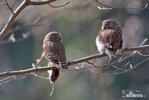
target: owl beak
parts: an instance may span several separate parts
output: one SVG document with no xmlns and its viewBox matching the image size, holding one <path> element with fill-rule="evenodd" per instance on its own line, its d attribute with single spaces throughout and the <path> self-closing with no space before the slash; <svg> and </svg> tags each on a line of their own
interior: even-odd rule
<svg viewBox="0 0 149 100">
<path fill-rule="evenodd" d="M 61 40 L 61 37 L 58 35 L 56 35 L 56 39 L 59 40 Z"/>
<path fill-rule="evenodd" d="M 58 38 L 56 39 L 61 40 L 61 37 L 59 36 L 56 37 Z"/>
</svg>

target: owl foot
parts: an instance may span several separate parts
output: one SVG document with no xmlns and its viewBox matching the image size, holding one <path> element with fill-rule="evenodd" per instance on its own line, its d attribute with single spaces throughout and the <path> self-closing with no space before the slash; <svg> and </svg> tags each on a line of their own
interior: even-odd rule
<svg viewBox="0 0 149 100">
<path fill-rule="evenodd" d="M 112 57 L 109 57 L 108 64 L 110 64 L 112 60 Z"/>
</svg>

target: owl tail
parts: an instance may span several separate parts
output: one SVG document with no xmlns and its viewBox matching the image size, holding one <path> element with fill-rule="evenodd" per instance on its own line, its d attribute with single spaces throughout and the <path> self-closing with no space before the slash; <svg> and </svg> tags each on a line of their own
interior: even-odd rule
<svg viewBox="0 0 149 100">
<path fill-rule="evenodd" d="M 53 69 L 55 70 L 50 70 L 46 71 L 49 73 L 49 79 L 51 84 L 53 84 L 57 79 L 59 75 L 59 69 Z"/>
<path fill-rule="evenodd" d="M 59 69 L 54 69 L 56 70 L 50 70 L 46 71 L 49 73 L 49 80 L 52 86 L 50 94 L 51 97 L 54 91 L 55 84 L 54 83 L 57 79 L 59 76 Z"/>
</svg>

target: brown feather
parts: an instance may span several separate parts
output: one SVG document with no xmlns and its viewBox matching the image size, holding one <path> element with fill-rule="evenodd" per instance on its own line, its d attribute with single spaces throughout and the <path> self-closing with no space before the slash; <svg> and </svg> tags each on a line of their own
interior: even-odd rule
<svg viewBox="0 0 149 100">
<path fill-rule="evenodd" d="M 121 34 L 122 32 L 115 30 L 111 29 L 107 29 L 105 30 L 101 30 L 99 34 L 99 38 L 102 43 L 103 43 L 106 48 L 110 50 L 110 52 L 116 52 L 118 48 L 119 50 L 122 39 L 122 35 Z"/>
<path fill-rule="evenodd" d="M 122 31 L 118 23 L 117 22 L 110 19 L 106 20 L 105 19 L 102 23 L 102 26 L 100 31 L 96 39 L 96 43 L 98 50 L 100 53 L 104 53 L 104 52 L 108 54 L 106 55 L 108 55 L 110 59 L 109 62 L 110 62 L 112 58 L 112 54 L 116 54 L 118 50 L 119 51 L 121 48 L 122 50 L 122 42 L 123 44 L 122 35 Z"/>
<path fill-rule="evenodd" d="M 62 39 L 61 35 L 57 32 L 51 32 L 49 33 L 45 36 L 45 37 L 43 41 L 43 51 L 45 55 L 45 57 L 48 61 L 61 66 L 63 68 L 67 68 L 66 63 L 65 49 L 64 45 L 61 40 L 62 40 Z M 53 70 L 51 76 L 51 81 L 54 82 L 56 81 L 59 75 L 59 70 L 57 69 L 58 70 Z"/>
</svg>

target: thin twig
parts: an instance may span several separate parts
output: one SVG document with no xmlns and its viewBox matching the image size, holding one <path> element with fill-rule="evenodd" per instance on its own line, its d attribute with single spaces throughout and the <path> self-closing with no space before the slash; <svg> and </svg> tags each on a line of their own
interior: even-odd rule
<svg viewBox="0 0 149 100">
<path fill-rule="evenodd" d="M 14 12 L 12 8 L 10 6 L 7 0 L 5 0 L 6 3 L 8 7 L 12 13 L 13 15 L 14 13 Z"/>
<path fill-rule="evenodd" d="M 122 68 L 119 68 L 113 64 L 115 64 L 121 62 L 129 58 L 135 54 L 137 53 L 142 56 L 147 56 L 149 55 L 144 55 L 140 53 L 140 52 L 135 50 L 134 52 L 133 50 L 133 53 L 123 58 L 123 57 L 125 54 L 122 55 L 122 57 L 121 57 L 117 60 L 106 66 L 103 70 L 104 71 L 105 71 L 111 67 L 111 66 L 116 69 L 118 70 L 116 71 L 122 70 L 126 70 Z M 147 38 L 143 40 L 140 45 L 141 46 L 145 44 L 145 41 L 146 43 L 148 39 Z M 124 66 L 128 65 L 127 62 Z"/>
<path fill-rule="evenodd" d="M 103 69 L 103 67 L 97 67 L 95 64 L 88 61 L 87 62 L 87 63 L 95 68 L 99 68 Z"/>
<path fill-rule="evenodd" d="M 117 75 L 125 73 L 132 70 L 133 69 L 137 68 L 138 66 L 145 62 L 149 60 L 149 57 L 143 60 L 139 63 L 137 65 L 133 66 L 130 64 L 130 66 L 131 68 L 127 70 L 120 72 L 113 72 L 110 74 L 111 73 L 105 74 L 103 75 Z"/>
<path fill-rule="evenodd" d="M 12 25 L 16 18 L 24 9 L 25 8 L 28 6 L 33 5 L 43 5 L 51 3 L 57 0 L 50 0 L 42 1 L 38 1 L 24 0 L 14 12 L 14 14 L 13 14 L 9 17 L 8 21 L 5 25 L 4 27 L 0 33 L 0 42 L 1 42 L 3 38 L 7 35 Z"/>
<path fill-rule="evenodd" d="M 1 5 L 0 3 L 0 6 L 8 5 L 6 3 L 2 3 Z"/>
<path fill-rule="evenodd" d="M 112 67 L 116 69 L 116 71 L 124 70 L 125 71 L 127 69 L 123 69 L 121 66 L 120 68 L 115 65 L 112 65 Z"/>
<path fill-rule="evenodd" d="M 143 10 L 147 8 L 148 6 L 149 1 L 143 6 L 145 7 L 139 8 L 127 8 L 126 6 L 129 4 L 130 0 L 127 1 L 129 2 L 126 2 L 123 6 L 119 7 L 113 7 L 109 5 L 103 3 L 98 0 L 94 0 L 102 6 L 104 7 L 101 7 L 97 6 L 97 8 L 101 10 L 110 9 L 124 9 L 122 8 L 131 9 L 138 9 Z"/>
<path fill-rule="evenodd" d="M 28 69 L 16 71 L 9 71 L 0 73 L 0 78 L 4 77 L 13 76 L 19 76 L 29 74 L 33 72 L 43 72 L 44 71 L 57 69 L 60 67 L 50 67 L 44 66 L 42 67 L 30 68 Z"/>
<path fill-rule="evenodd" d="M 13 80 L 19 79 L 23 79 L 27 76 L 29 75 L 25 75 L 20 77 L 13 76 L 7 77 L 0 80 L 0 85 L 2 85 L 9 82 Z"/>
<path fill-rule="evenodd" d="M 141 52 L 137 51 L 137 53 L 141 56 L 149 56 L 149 55 L 142 54 Z"/>
<path fill-rule="evenodd" d="M 13 9 L 15 5 L 17 1 L 18 0 L 14 0 L 14 2 L 12 6 Z"/>
<path fill-rule="evenodd" d="M 146 37 L 141 43 L 140 46 L 144 45 L 148 40 Z"/>
<path fill-rule="evenodd" d="M 49 80 L 49 78 L 47 77 L 42 76 L 35 73 L 32 73 L 30 74 L 41 79 Z"/>
<path fill-rule="evenodd" d="M 98 0 L 95 0 L 96 2 L 103 6 L 107 8 L 113 8 L 113 7 L 103 3 Z"/>
<path fill-rule="evenodd" d="M 7 83 L 11 81 L 12 80 L 16 79 L 16 76 L 9 76 L 11 77 L 7 77 L 5 78 L 0 80 L 0 85 L 4 85 L 2 84 Z"/>
<path fill-rule="evenodd" d="M 130 2 L 132 0 L 129 0 L 125 1 L 125 4 L 121 7 L 123 8 L 127 6 Z"/>
<path fill-rule="evenodd" d="M 115 61 L 108 65 L 102 70 L 105 71 L 112 66 L 112 65 L 123 61 L 134 55 L 136 53 L 133 53 L 131 54 L 130 55 L 123 58 L 119 61 L 120 60 L 116 61 Z"/>
<path fill-rule="evenodd" d="M 50 7 L 56 8 L 63 7 L 69 4 L 71 1 L 67 1 L 69 2 L 64 3 L 66 4 L 55 6 L 50 3 L 49 4 Z"/>
</svg>

